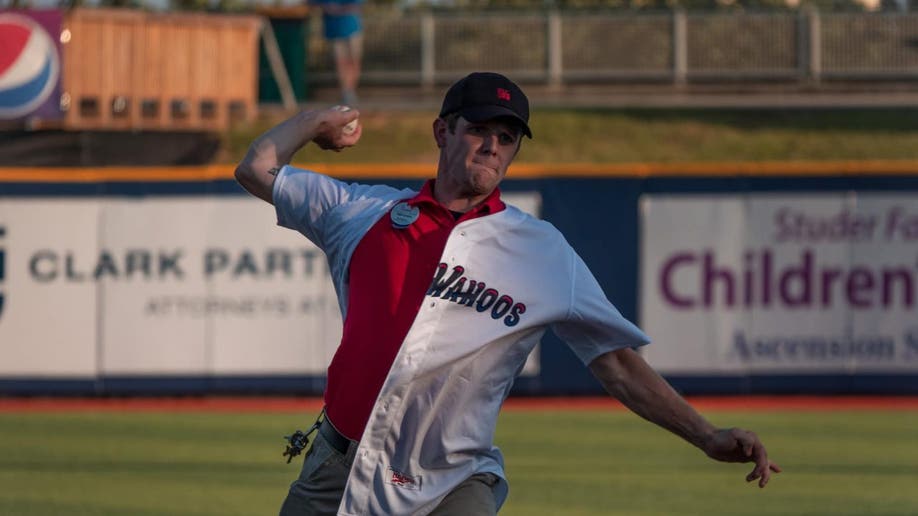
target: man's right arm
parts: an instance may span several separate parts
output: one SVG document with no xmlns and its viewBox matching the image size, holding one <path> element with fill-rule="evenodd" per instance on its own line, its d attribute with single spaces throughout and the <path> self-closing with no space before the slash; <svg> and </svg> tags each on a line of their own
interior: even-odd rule
<svg viewBox="0 0 918 516">
<path fill-rule="evenodd" d="M 623 348 L 597 356 L 589 365 L 591 371 L 609 393 L 638 415 L 676 434 L 705 452 L 710 457 L 718 461 L 743 463 L 754 462 L 754 468 L 746 477 L 747 482 L 758 480 L 758 487 L 765 487 L 773 473 L 779 473 L 782 469 L 769 459 L 764 445 L 754 432 L 738 428 L 717 428 L 696 411 L 636 352 L 629 348 Z"/>
<path fill-rule="evenodd" d="M 352 134 L 343 134 L 343 127 L 360 116 L 357 110 L 343 111 L 329 108 L 324 110 L 303 111 L 268 130 L 251 144 L 246 155 L 235 170 L 235 179 L 252 195 L 273 204 L 273 183 L 278 169 L 289 162 L 298 150 L 313 140 L 321 149 L 339 151 L 347 147 L 355 145 L 360 137 L 362 129 L 360 123 Z"/>
</svg>

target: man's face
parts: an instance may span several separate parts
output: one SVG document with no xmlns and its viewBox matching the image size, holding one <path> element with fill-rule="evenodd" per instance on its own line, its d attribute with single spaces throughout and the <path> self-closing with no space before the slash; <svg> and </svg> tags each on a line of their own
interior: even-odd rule
<svg viewBox="0 0 918 516">
<path fill-rule="evenodd" d="M 446 122 L 439 118 L 435 124 L 435 135 L 441 150 L 439 179 L 446 181 L 462 195 L 467 197 L 486 195 L 496 188 L 505 175 L 520 146 L 521 133 L 519 127 L 510 120 L 496 119 L 483 122 L 471 122 L 459 117 L 454 133 L 449 130 Z"/>
</svg>

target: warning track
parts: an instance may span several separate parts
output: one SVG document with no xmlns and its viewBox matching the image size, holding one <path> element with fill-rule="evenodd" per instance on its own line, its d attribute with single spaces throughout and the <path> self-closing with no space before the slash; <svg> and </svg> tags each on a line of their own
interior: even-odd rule
<svg viewBox="0 0 918 516">
<path fill-rule="evenodd" d="M 13 397 L 0 399 L 0 413 L 57 412 L 172 412 L 274 413 L 318 411 L 322 405 L 321 398 L 273 397 L 191 397 L 157 398 L 138 397 L 132 398 L 76 398 Z M 690 404 L 703 411 L 782 410 L 803 411 L 880 410 L 918 410 L 918 396 L 726 396 L 722 397 L 689 397 Z M 611 398 L 597 397 L 547 397 L 529 398 L 513 397 L 504 402 L 504 411 L 571 411 L 626 410 L 621 404 Z"/>
</svg>

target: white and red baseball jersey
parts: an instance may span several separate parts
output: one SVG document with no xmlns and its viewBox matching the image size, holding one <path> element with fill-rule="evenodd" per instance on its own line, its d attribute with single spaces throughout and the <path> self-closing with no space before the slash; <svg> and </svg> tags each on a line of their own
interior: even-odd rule
<svg viewBox="0 0 918 516">
<path fill-rule="evenodd" d="M 502 455 L 492 442 L 499 410 L 528 356 L 549 326 L 566 342 L 585 365 L 607 351 L 646 344 L 650 340 L 610 303 L 583 261 L 553 226 L 509 206 L 496 213 L 459 222 L 449 235 L 431 285 L 392 364 L 363 433 L 338 513 L 346 515 L 427 514 L 454 488 L 475 473 L 492 473 L 501 478 L 495 492 L 499 508 L 507 494 Z M 402 201 L 417 195 L 416 191 L 346 183 L 312 172 L 286 166 L 277 174 L 273 194 L 279 225 L 300 231 L 326 253 L 342 313 L 346 317 L 348 294 L 348 265 L 355 248 L 370 228 Z"/>
</svg>

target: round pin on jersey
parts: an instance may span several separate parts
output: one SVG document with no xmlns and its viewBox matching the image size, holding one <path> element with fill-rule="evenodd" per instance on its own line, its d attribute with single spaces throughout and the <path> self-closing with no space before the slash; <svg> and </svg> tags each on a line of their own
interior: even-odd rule
<svg viewBox="0 0 918 516">
<path fill-rule="evenodd" d="M 396 205 L 390 212 L 390 217 L 392 222 L 392 226 L 397 229 L 405 229 L 417 220 L 419 216 L 419 208 L 411 206 L 405 202 L 403 202 Z"/>
</svg>

